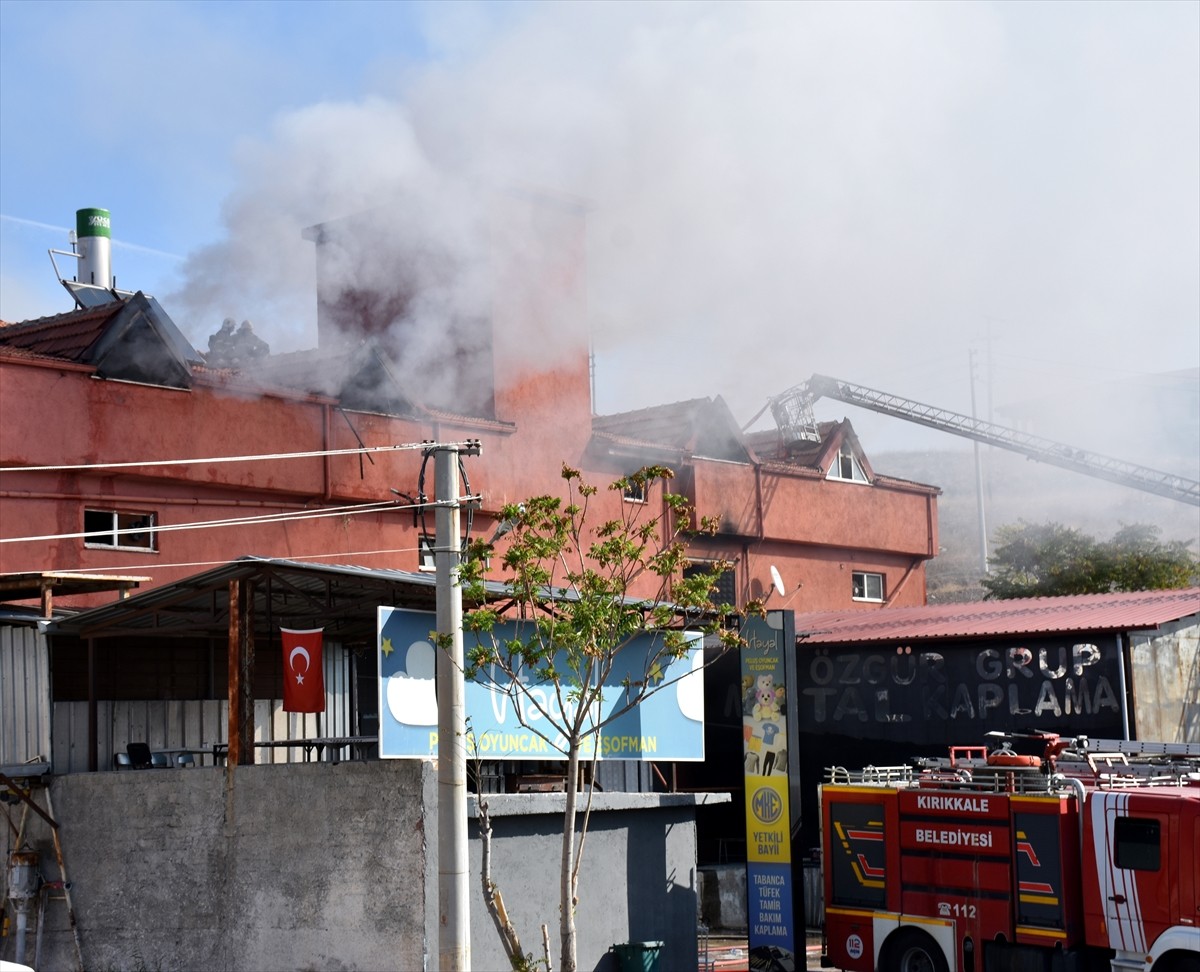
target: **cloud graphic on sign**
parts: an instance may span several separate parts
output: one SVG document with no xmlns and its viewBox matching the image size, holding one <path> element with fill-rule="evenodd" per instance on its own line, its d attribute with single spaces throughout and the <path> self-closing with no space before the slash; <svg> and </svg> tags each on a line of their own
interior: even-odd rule
<svg viewBox="0 0 1200 972">
<path fill-rule="evenodd" d="M 405 656 L 404 671 L 398 671 L 389 677 L 386 692 L 388 709 L 395 720 L 403 725 L 422 726 L 432 726 L 438 724 L 437 701 L 434 677 L 436 662 L 436 651 L 428 641 L 418 641 L 410 644 Z"/>
<path fill-rule="evenodd" d="M 676 684 L 676 692 L 679 709 L 683 716 L 693 721 L 702 722 L 704 715 L 704 703 L 703 660 L 702 651 L 692 651 L 691 656 L 691 671 Z"/>
</svg>

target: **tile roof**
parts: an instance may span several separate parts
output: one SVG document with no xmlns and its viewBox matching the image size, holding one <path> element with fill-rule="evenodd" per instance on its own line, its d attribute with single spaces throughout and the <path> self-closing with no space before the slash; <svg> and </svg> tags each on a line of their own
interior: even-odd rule
<svg viewBox="0 0 1200 972">
<path fill-rule="evenodd" d="M 621 413 L 593 417 L 592 430 L 595 438 L 615 445 L 671 451 L 682 455 L 746 462 L 749 458 L 744 438 L 723 397 L 699 398 Z"/>
<path fill-rule="evenodd" d="M 125 305 L 125 301 L 117 301 L 99 307 L 79 310 L 17 323 L 6 323 L 0 326 L 0 346 L 23 350 L 38 355 L 79 362 L 85 360 L 85 354 L 104 332 L 107 325 Z"/>
<path fill-rule="evenodd" d="M 239 369 L 245 376 L 271 384 L 329 397 L 336 397 L 349 374 L 351 354 L 348 349 L 329 350 L 309 349 L 297 351 L 277 353 Z"/>
<path fill-rule="evenodd" d="M 697 437 L 697 428 L 703 413 L 713 403 L 711 398 L 698 398 L 690 400 L 654 406 L 626 412 L 593 417 L 593 431 L 609 434 L 617 438 L 634 442 L 658 445 L 686 451 L 691 449 Z"/>
<path fill-rule="evenodd" d="M 842 423 L 834 421 L 825 421 L 818 423 L 819 441 L 799 441 L 789 446 L 783 443 L 782 436 L 778 429 L 761 430 L 747 434 L 746 439 L 759 457 L 765 460 L 774 459 L 799 463 L 803 465 L 817 464 L 826 447 L 829 437 Z"/>
<path fill-rule="evenodd" d="M 1095 631 L 1130 631 L 1155 628 L 1162 624 L 1200 614 L 1200 587 L 1178 590 L 1152 591 L 1004 600 L 905 608 L 890 608 L 798 613 L 795 618 L 798 640 L 803 644 L 833 644 L 859 642 L 883 642 Z"/>
</svg>

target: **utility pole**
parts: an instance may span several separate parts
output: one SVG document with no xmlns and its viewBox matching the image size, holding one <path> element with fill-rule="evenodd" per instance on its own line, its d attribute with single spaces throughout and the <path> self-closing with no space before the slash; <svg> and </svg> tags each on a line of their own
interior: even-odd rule
<svg viewBox="0 0 1200 972">
<path fill-rule="evenodd" d="M 443 972 L 469 972 L 471 966 L 468 885 L 467 779 L 462 595 L 459 574 L 461 556 L 459 456 L 480 454 L 478 442 L 465 445 L 438 445 L 431 449 L 435 454 L 435 548 L 437 623 L 439 632 L 450 636 L 448 648 L 437 654 L 438 757 L 439 969 Z"/>
</svg>

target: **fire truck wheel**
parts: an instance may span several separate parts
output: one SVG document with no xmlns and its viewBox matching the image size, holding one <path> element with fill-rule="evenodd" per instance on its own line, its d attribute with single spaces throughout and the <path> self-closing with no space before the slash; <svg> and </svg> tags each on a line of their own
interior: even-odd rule
<svg viewBox="0 0 1200 972">
<path fill-rule="evenodd" d="M 1200 955 L 1188 952 L 1178 951 L 1173 951 L 1167 953 L 1154 964 L 1152 972 L 1191 972 L 1200 972 Z"/>
<path fill-rule="evenodd" d="M 948 965 L 940 948 L 928 934 L 915 929 L 909 928 L 898 931 L 888 941 L 881 957 L 880 972 L 948 972 Z"/>
</svg>

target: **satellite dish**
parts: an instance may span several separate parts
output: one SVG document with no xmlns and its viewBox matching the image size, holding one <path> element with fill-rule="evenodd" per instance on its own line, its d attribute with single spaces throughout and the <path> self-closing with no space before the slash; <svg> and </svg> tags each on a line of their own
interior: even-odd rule
<svg viewBox="0 0 1200 972">
<path fill-rule="evenodd" d="M 785 587 L 779 571 L 774 565 L 770 565 L 769 569 L 775 591 L 781 596 L 785 596 Z"/>
</svg>

